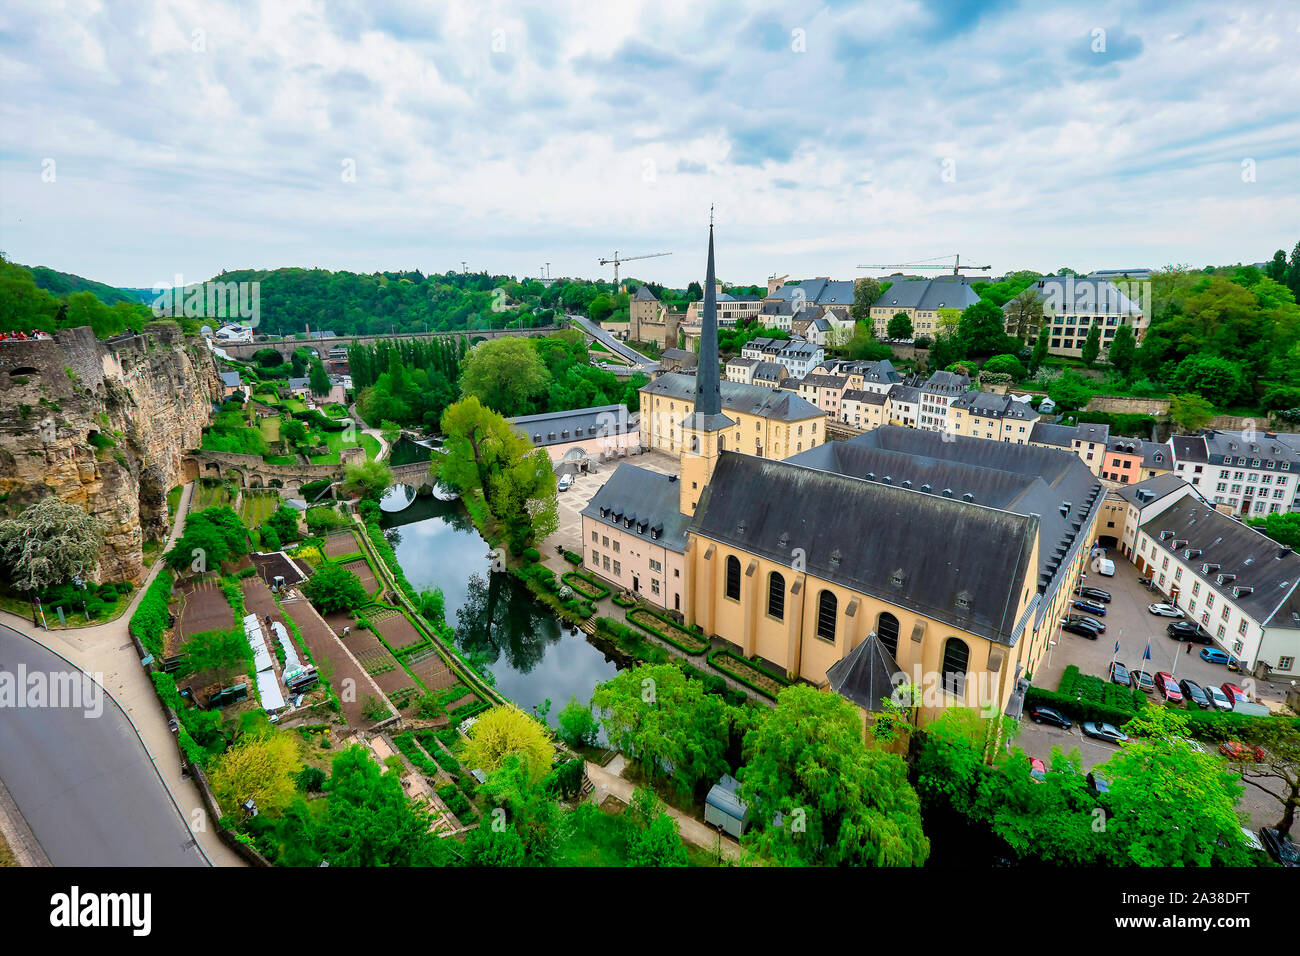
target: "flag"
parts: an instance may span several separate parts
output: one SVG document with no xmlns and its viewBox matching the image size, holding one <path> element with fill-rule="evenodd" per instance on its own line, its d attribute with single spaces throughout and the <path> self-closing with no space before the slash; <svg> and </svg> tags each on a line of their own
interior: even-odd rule
<svg viewBox="0 0 1300 956">
<path fill-rule="evenodd" d="M 1144 651 L 1143 660 L 1145 661 L 1151 659 L 1150 648 L 1149 640 Z"/>
<path fill-rule="evenodd" d="M 1116 652 L 1117 654 L 1120 649 L 1120 644 L 1118 640 L 1116 640 L 1114 648 L 1115 654 Z"/>
</svg>

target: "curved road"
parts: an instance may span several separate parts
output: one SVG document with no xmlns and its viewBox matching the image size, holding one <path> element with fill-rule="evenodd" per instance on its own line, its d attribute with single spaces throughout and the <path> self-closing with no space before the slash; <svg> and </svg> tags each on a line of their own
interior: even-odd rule
<svg viewBox="0 0 1300 956">
<path fill-rule="evenodd" d="M 54 866 L 209 866 L 132 725 L 112 697 L 96 686 L 97 695 L 88 696 L 91 707 L 28 707 L 0 706 L 0 776 L 39 845 Z M 16 674 L 82 674 L 64 660 L 11 627 L 0 624 L 0 681 L 13 682 Z"/>
<path fill-rule="evenodd" d="M 583 316 L 575 314 L 565 316 L 584 333 L 594 339 L 613 352 L 631 362 L 636 366 L 643 366 L 653 364 L 654 360 L 634 350 L 595 323 Z"/>
</svg>

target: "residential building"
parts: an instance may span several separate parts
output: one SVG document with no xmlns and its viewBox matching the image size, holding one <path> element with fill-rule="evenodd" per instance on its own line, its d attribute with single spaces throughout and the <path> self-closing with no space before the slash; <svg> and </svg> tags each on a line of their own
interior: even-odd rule
<svg viewBox="0 0 1300 956">
<path fill-rule="evenodd" d="M 535 447 L 545 448 L 553 464 L 569 462 L 583 469 L 591 463 L 623 457 L 640 451 L 639 415 L 628 411 L 622 403 L 602 406 L 516 417 L 507 420 L 517 433 L 530 440 Z"/>
<path fill-rule="evenodd" d="M 242 386 L 240 376 L 237 371 L 224 371 L 220 373 L 222 385 L 223 400 L 229 400 L 238 392 L 242 391 Z"/>
<path fill-rule="evenodd" d="M 830 375 L 810 373 L 798 381 L 798 393 L 801 397 L 820 408 L 832 420 L 839 420 L 841 398 L 849 383 L 849 377 L 842 375 Z"/>
<path fill-rule="evenodd" d="M 741 355 L 748 358 L 755 358 L 761 361 L 775 362 L 784 366 L 789 375 L 800 379 L 826 358 L 823 346 L 796 339 L 776 339 L 765 337 L 758 337 L 745 344 L 742 348 Z"/>
<path fill-rule="evenodd" d="M 1109 438 L 1109 426 L 1087 423 L 1069 426 L 1053 424 L 1040 421 L 1033 425 L 1030 435 L 1030 444 L 1070 451 L 1077 455 L 1095 475 L 1100 476 Z"/>
<path fill-rule="evenodd" d="M 898 425 L 914 428 L 918 427 L 921 403 L 920 398 L 920 388 L 911 385 L 897 384 L 887 394 L 886 416 L 889 424 Z"/>
<path fill-rule="evenodd" d="M 920 405 L 918 421 L 918 427 L 931 430 L 948 431 L 947 412 L 948 406 L 970 389 L 970 380 L 968 375 L 939 370 L 932 373 L 923 383 L 918 380 L 912 383 L 919 385 Z"/>
<path fill-rule="evenodd" d="M 774 362 L 759 362 L 754 367 L 752 377 L 752 384 L 770 388 L 779 388 L 789 376 L 785 366 Z"/>
<path fill-rule="evenodd" d="M 1135 561 L 1138 529 L 1145 523 L 1186 495 L 1197 493 L 1189 483 L 1175 475 L 1168 474 L 1112 489 L 1107 496 L 1107 504 L 1116 514 L 1103 513 L 1103 520 L 1098 529 L 1098 545 L 1106 549 L 1118 549 L 1129 561 Z"/>
<path fill-rule="evenodd" d="M 754 369 L 761 363 L 761 359 L 737 356 L 728 360 L 725 367 L 725 377 L 727 381 L 742 384 L 753 384 Z"/>
<path fill-rule="evenodd" d="M 972 286 L 975 277 L 961 276 L 939 276 L 927 279 L 894 281 L 876 300 L 870 308 L 870 316 L 878 338 L 886 339 L 889 320 L 899 313 L 907 314 L 912 322 L 915 335 L 933 338 L 941 329 L 942 314 L 954 310 L 957 315 L 968 306 L 980 301 Z M 882 282 L 892 280 L 883 277 Z"/>
<path fill-rule="evenodd" d="M 1261 517 L 1269 514 L 1300 510 L 1300 435 L 1286 433 L 1204 430 L 1195 436 L 1175 435 L 1170 441 L 1176 474 L 1193 484 L 1206 499 L 1244 517 Z"/>
<path fill-rule="evenodd" d="M 1300 678 L 1300 556 L 1231 516 L 1222 513 L 1197 494 L 1185 494 L 1141 524 L 1137 532 L 1134 561 L 1140 573 L 1150 576 L 1157 587 L 1192 620 L 1208 631 L 1222 649 L 1242 662 L 1243 670 L 1259 677 Z"/>
<path fill-rule="evenodd" d="M 1107 442 L 1105 456 L 1101 467 L 1100 476 L 1103 481 L 1111 485 L 1132 484 L 1173 472 L 1173 456 L 1169 445 L 1137 438 L 1110 437 Z"/>
<path fill-rule="evenodd" d="M 861 429 L 870 429 L 879 427 L 887 422 L 886 413 L 888 398 L 886 393 L 863 390 L 848 389 L 843 394 L 840 404 L 840 422 Z"/>
<path fill-rule="evenodd" d="M 1030 285 L 1043 300 L 1044 320 L 1050 331 L 1048 353 L 1079 358 L 1091 327 L 1099 326 L 1101 357 L 1105 358 L 1116 331 L 1121 324 L 1133 327 L 1135 339 L 1140 342 L 1149 323 L 1149 316 L 1145 315 L 1140 304 L 1132 299 L 1113 282 L 1103 278 L 1091 278 L 1047 276 Z M 1008 318 L 1009 333 L 1012 320 Z"/>
<path fill-rule="evenodd" d="M 1011 396 L 977 391 L 967 391 L 952 402 L 947 411 L 947 428 L 955 434 L 1016 444 L 1030 444 L 1033 430 L 1040 418 L 1028 402 Z"/>
</svg>

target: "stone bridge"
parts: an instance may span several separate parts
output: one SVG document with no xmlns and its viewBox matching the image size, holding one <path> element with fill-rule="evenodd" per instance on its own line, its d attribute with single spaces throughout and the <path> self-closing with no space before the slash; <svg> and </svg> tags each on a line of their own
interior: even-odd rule
<svg viewBox="0 0 1300 956">
<path fill-rule="evenodd" d="M 369 345 L 384 341 L 417 340 L 427 340 L 443 338 L 467 337 L 472 345 L 485 340 L 509 337 L 540 337 L 553 334 L 560 329 L 556 325 L 525 329 L 481 329 L 438 332 L 356 335 L 348 335 L 311 339 L 296 339 L 292 338 L 248 343 L 220 343 L 213 339 L 213 344 L 232 358 L 244 360 L 263 349 L 274 349 L 287 359 L 299 348 L 308 348 L 323 357 L 332 349 L 348 347 L 354 345 Z"/>
<path fill-rule="evenodd" d="M 242 488 L 270 488 L 296 492 L 302 484 L 323 479 L 340 480 L 344 474 L 344 464 L 306 464 L 280 465 L 268 464 L 260 456 L 220 452 L 194 451 L 187 454 L 182 462 L 182 477 L 184 481 L 206 478 L 229 480 Z M 364 449 L 344 449 L 343 456 L 351 461 L 355 456 L 348 453 L 356 451 L 364 461 Z"/>
<path fill-rule="evenodd" d="M 431 464 L 428 460 L 391 467 L 395 484 L 406 484 L 418 492 L 433 490 L 434 481 L 431 471 Z"/>
</svg>

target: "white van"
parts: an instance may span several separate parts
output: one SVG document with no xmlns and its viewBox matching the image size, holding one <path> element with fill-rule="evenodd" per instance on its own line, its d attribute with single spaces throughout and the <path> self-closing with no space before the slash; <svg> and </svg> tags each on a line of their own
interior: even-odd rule
<svg viewBox="0 0 1300 956">
<path fill-rule="evenodd" d="M 1115 572 L 1115 566 L 1113 561 L 1105 557 L 1101 557 L 1098 561 L 1098 573 L 1104 576 L 1114 576 Z"/>
</svg>

